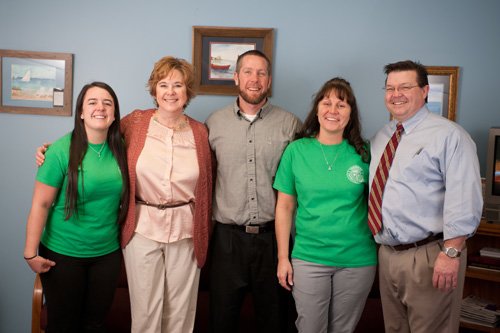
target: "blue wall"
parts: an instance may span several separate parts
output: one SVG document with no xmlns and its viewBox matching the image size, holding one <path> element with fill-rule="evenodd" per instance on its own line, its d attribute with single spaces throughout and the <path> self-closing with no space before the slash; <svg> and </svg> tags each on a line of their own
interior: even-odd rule
<svg viewBox="0 0 500 333">
<path fill-rule="evenodd" d="M 468 1 L 464 0 L 425 0 L 416 2 L 404 0 L 355 1 L 321 0 L 310 1 L 264 0 L 241 2 L 224 0 L 190 1 L 148 0 L 139 5 L 135 1 L 113 0 L 61 1 L 0 0 L 0 49 L 74 53 L 74 100 L 83 84 L 93 80 L 107 81 L 116 90 L 124 114 L 136 108 L 147 108 L 154 105 L 144 87 L 154 62 L 164 55 L 173 55 L 191 60 L 193 25 L 251 27 L 270 27 L 275 29 L 273 102 L 304 118 L 313 94 L 326 79 L 339 75 L 351 81 L 358 98 L 365 137 L 371 137 L 389 118 L 383 102 L 383 66 L 390 62 L 411 58 L 427 65 L 460 66 L 460 75 L 457 120 L 476 140 L 483 175 L 488 127 L 495 125 L 500 126 L 500 108 L 498 100 L 500 45 L 500 2 L 495 0 Z M 2 257 L 0 273 L 0 332 L 29 332 L 33 274 L 22 260 L 25 224 L 30 205 L 35 173 L 34 150 L 42 142 L 54 140 L 71 129 L 74 118 L 27 115 L 0 114 L 0 212 L 1 216 L 0 251 Z M 189 107 L 187 113 L 203 121 L 210 112 L 233 101 L 233 96 L 198 96 Z"/>
</svg>

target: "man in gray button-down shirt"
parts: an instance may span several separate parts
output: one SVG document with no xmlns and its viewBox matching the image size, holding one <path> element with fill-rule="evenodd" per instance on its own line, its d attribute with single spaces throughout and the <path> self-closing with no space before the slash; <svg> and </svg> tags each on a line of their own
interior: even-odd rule
<svg viewBox="0 0 500 333">
<path fill-rule="evenodd" d="M 271 64 L 267 57 L 259 51 L 248 51 L 238 58 L 234 79 L 239 89 L 239 95 L 235 103 L 213 113 L 206 121 L 209 131 L 210 144 L 217 160 L 217 172 L 215 188 L 214 211 L 215 226 L 210 257 L 210 317 L 211 331 L 219 333 L 237 331 L 239 315 L 246 291 L 251 290 L 256 311 L 256 324 L 259 332 L 279 332 L 287 324 L 279 321 L 284 317 L 282 310 L 286 311 L 280 298 L 281 291 L 277 282 L 276 273 L 277 256 L 274 230 L 275 194 L 272 186 L 276 170 L 283 151 L 287 144 L 292 141 L 301 124 L 296 116 L 276 106 L 271 105 L 267 98 L 268 92 L 271 85 Z"/>
</svg>

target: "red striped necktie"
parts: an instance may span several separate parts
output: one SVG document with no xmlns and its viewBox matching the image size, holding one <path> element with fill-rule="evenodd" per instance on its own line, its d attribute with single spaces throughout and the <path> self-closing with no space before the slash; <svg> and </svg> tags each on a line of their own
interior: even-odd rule
<svg viewBox="0 0 500 333">
<path fill-rule="evenodd" d="M 368 225 L 373 235 L 376 235 L 382 228 L 382 199 L 385 186 L 395 153 L 401 138 L 401 135 L 404 130 L 402 123 L 398 123 L 395 131 L 391 138 L 387 144 L 382 155 L 373 180 L 369 196 L 368 209 Z"/>
</svg>

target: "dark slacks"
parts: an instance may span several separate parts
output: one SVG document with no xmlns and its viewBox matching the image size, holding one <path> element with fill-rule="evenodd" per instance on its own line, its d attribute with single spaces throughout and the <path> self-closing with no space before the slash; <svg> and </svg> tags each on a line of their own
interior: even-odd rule
<svg viewBox="0 0 500 333">
<path fill-rule="evenodd" d="M 238 229 L 216 223 L 211 245 L 209 273 L 210 279 L 210 331 L 216 333 L 236 333 L 242 305 L 247 292 L 251 292 L 256 316 L 255 321 L 258 332 L 287 332 L 287 314 L 291 295 L 282 290 L 278 283 L 276 274 L 277 264 L 277 248 L 274 229 L 258 234 L 250 234 Z"/>
<path fill-rule="evenodd" d="M 121 250 L 119 249 L 109 254 L 97 257 L 85 258 L 72 257 L 59 254 L 50 250 L 41 244 L 39 251 L 40 255 L 57 263 L 46 273 L 40 274 L 47 306 L 47 333 L 72 332 L 105 332 L 104 321 L 112 303 L 121 265 Z"/>
</svg>

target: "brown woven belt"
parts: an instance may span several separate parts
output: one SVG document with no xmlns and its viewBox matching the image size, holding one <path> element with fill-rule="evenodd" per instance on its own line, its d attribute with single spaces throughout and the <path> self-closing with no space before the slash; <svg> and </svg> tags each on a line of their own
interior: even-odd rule
<svg viewBox="0 0 500 333">
<path fill-rule="evenodd" d="M 438 234 L 430 236 L 422 240 L 415 242 L 407 244 L 396 245 L 392 246 L 389 245 L 393 250 L 398 251 L 402 251 L 422 246 L 436 240 L 442 240 L 443 238 L 443 233 L 438 233 Z"/>
<path fill-rule="evenodd" d="M 193 203 L 193 201 L 183 202 L 177 203 L 173 203 L 157 204 L 151 203 L 147 201 L 137 200 L 136 198 L 136 203 L 139 204 L 154 207 L 160 210 L 164 210 L 170 208 L 174 208 L 186 205 Z"/>
</svg>

